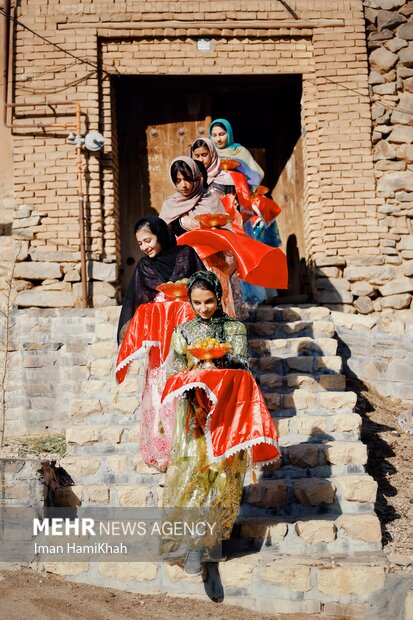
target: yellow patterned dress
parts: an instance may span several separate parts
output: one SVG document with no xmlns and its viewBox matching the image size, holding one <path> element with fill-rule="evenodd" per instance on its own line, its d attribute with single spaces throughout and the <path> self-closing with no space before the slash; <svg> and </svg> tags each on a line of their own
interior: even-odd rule
<svg viewBox="0 0 413 620">
<path fill-rule="evenodd" d="M 202 519 L 206 517 L 218 521 L 204 534 L 192 536 L 190 542 L 192 548 L 210 548 L 229 538 L 238 512 L 246 469 L 246 454 L 242 451 L 219 463 L 210 463 L 207 454 L 205 434 L 205 425 L 208 412 L 196 398 L 193 390 L 184 394 L 178 405 L 172 453 L 170 459 L 165 481 L 163 504 L 166 511 L 173 520 Z M 247 348 L 246 327 L 241 323 L 225 316 L 207 321 L 198 318 L 175 328 L 171 343 L 174 353 L 174 371 L 194 369 L 199 361 L 187 352 L 187 346 L 209 337 L 217 338 L 220 342 L 227 342 L 232 346 L 231 353 L 220 359 L 215 361 L 217 367 L 226 368 L 247 368 Z M 178 536 L 168 541 L 164 540 L 162 546 L 164 552 L 176 550 L 183 542 Z"/>
</svg>

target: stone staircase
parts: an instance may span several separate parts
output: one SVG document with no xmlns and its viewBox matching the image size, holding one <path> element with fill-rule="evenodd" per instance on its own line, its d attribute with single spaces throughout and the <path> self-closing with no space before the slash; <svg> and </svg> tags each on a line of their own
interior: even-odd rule
<svg viewBox="0 0 413 620">
<path fill-rule="evenodd" d="M 353 411 L 357 394 L 346 391 L 331 312 L 326 308 L 303 305 L 296 307 L 260 307 L 248 325 L 251 368 L 262 390 L 279 431 L 283 458 L 281 464 L 264 467 L 256 481 L 248 478 L 233 537 L 228 545 L 229 561 L 221 563 L 219 568 L 227 602 L 268 612 L 307 613 L 331 616 L 365 617 L 371 601 L 371 595 L 383 586 L 385 569 L 381 548 L 381 528 L 374 510 L 377 484 L 364 470 L 368 451 L 360 439 L 361 417 Z M 67 430 L 68 453 L 62 463 L 77 483 L 74 491 L 85 506 L 160 506 L 162 497 L 162 477 L 143 463 L 138 452 L 139 416 L 136 386 L 142 379 L 138 362 L 133 363 L 123 384 L 117 387 L 114 377 L 114 364 L 116 357 L 115 330 L 119 308 L 96 309 L 96 338 L 91 346 L 88 365 L 89 374 L 71 408 L 72 425 Z M 88 570 L 74 566 L 72 573 L 65 565 L 63 572 L 71 578 L 149 593 L 167 592 L 188 596 L 206 596 L 200 578 L 185 576 L 179 568 L 153 562 L 131 563 L 104 562 Z M 50 563 L 47 569 L 59 572 L 59 565 Z"/>
</svg>

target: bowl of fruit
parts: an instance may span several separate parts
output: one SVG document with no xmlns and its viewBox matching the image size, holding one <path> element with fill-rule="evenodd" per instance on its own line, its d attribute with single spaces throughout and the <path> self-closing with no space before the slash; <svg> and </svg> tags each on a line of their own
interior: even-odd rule
<svg viewBox="0 0 413 620">
<path fill-rule="evenodd" d="M 201 214 L 194 217 L 200 222 L 202 226 L 209 228 L 219 228 L 225 226 L 233 220 L 232 216 L 228 214 L 215 213 L 209 213 L 205 214 Z"/>
<path fill-rule="evenodd" d="M 229 158 L 221 158 L 220 161 L 220 165 L 222 170 L 236 170 L 241 164 L 238 160 Z"/>
<path fill-rule="evenodd" d="M 186 301 L 188 299 L 187 288 L 187 278 L 185 278 L 174 282 L 170 281 L 166 283 L 160 284 L 155 289 L 165 294 L 166 296 L 176 300 Z"/>
<path fill-rule="evenodd" d="M 204 363 L 202 368 L 215 368 L 215 365 L 212 360 L 221 358 L 227 354 L 232 348 L 229 343 L 221 342 L 217 338 L 208 337 L 205 339 L 196 341 L 196 343 L 187 347 L 187 352 Z"/>
</svg>

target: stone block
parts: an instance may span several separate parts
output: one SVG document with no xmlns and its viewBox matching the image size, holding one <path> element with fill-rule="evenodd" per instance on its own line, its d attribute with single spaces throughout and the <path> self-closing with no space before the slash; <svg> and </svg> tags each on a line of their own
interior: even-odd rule
<svg viewBox="0 0 413 620">
<path fill-rule="evenodd" d="M 407 293 L 403 294 L 390 295 L 381 299 L 381 304 L 382 308 L 390 308 L 394 309 L 399 310 L 410 307 L 412 299 L 412 295 Z"/>
<path fill-rule="evenodd" d="M 294 482 L 294 495 L 298 502 L 305 506 L 316 506 L 323 503 L 330 504 L 334 503 L 335 491 L 335 485 L 330 481 L 325 479 L 307 478 L 295 481 Z"/>
<path fill-rule="evenodd" d="M 317 466 L 319 463 L 319 450 L 317 444 L 307 443 L 308 444 L 303 443 L 296 445 L 292 445 L 288 447 L 288 456 L 291 463 L 293 466 L 304 468 Z"/>
<path fill-rule="evenodd" d="M 124 473 L 128 471 L 129 460 L 127 455 L 111 455 L 106 457 L 106 461 L 108 466 L 108 470 L 112 473 L 116 474 L 120 474 Z"/>
<path fill-rule="evenodd" d="M 301 411 L 305 409 L 313 409 L 316 405 L 316 395 L 313 393 L 302 389 L 298 389 L 293 392 L 289 394 L 284 395 L 284 408 L 290 408 L 298 410 L 296 411 Z"/>
<path fill-rule="evenodd" d="M 296 416 L 296 422 L 297 432 L 302 435 L 312 436 L 315 435 L 323 434 L 327 432 L 328 422 L 326 416 Z"/>
<path fill-rule="evenodd" d="M 182 568 L 176 565 L 170 565 L 165 562 L 165 572 L 167 577 L 170 581 L 174 583 L 176 582 L 185 584 L 186 583 L 194 583 L 192 584 L 202 583 L 202 575 L 190 575 L 185 573 Z"/>
<path fill-rule="evenodd" d="M 342 476 L 336 479 L 337 482 L 341 487 L 344 498 L 349 501 L 374 503 L 376 499 L 377 489 L 377 482 L 367 475 L 348 475 L 346 476 Z"/>
<path fill-rule="evenodd" d="M 89 562 L 84 561 L 80 562 L 55 562 L 42 562 L 42 568 L 49 573 L 50 573 L 62 576 L 71 576 L 80 575 L 89 572 Z"/>
<path fill-rule="evenodd" d="M 235 558 L 220 564 L 219 571 L 224 588 L 232 587 L 239 588 L 244 588 L 250 586 L 252 583 L 254 570 L 260 561 L 259 554 Z"/>
<path fill-rule="evenodd" d="M 309 320 L 313 321 L 317 321 L 326 318 L 330 315 L 330 311 L 328 308 L 320 307 L 312 307 L 307 309 L 307 315 Z"/>
<path fill-rule="evenodd" d="M 351 282 L 355 282 L 361 280 L 367 280 L 372 284 L 381 285 L 388 281 L 393 280 L 396 276 L 396 271 L 394 267 L 390 266 L 365 266 L 361 267 L 350 267 L 346 269 L 344 275 Z"/>
<path fill-rule="evenodd" d="M 85 394 L 92 395 L 101 394 L 105 389 L 107 384 L 105 381 L 95 380 L 90 379 L 82 382 L 81 390 Z"/>
<path fill-rule="evenodd" d="M 361 428 L 362 421 L 361 416 L 355 413 L 348 413 L 344 414 L 338 414 L 333 416 L 332 421 L 332 430 L 335 432 L 349 432 L 353 433 L 358 436 L 360 432 Z"/>
<path fill-rule="evenodd" d="M 404 616 L 404 620 L 413 620 L 413 590 L 411 590 L 407 592 L 405 601 L 404 606 L 405 615 Z"/>
<path fill-rule="evenodd" d="M 103 505 L 108 505 L 110 498 L 110 490 L 108 487 L 104 486 L 92 485 L 94 486 L 88 485 L 88 493 L 89 501 L 96 504 Z"/>
<path fill-rule="evenodd" d="M 73 307 L 74 301 L 71 293 L 64 291 L 43 291 L 36 287 L 30 290 L 23 290 L 17 294 L 15 303 L 19 307 L 43 307 L 47 308 L 68 307 Z"/>
<path fill-rule="evenodd" d="M 314 262 L 317 268 L 318 267 L 329 267 L 331 266 L 342 267 L 346 266 L 346 261 L 344 258 L 337 256 L 333 256 L 331 257 L 324 257 L 316 258 Z"/>
<path fill-rule="evenodd" d="M 331 410 L 349 409 L 353 409 L 357 401 L 357 395 L 353 392 L 321 392 L 319 396 L 320 400 L 320 404 L 323 408 Z"/>
<path fill-rule="evenodd" d="M 354 306 L 358 312 L 365 315 L 374 312 L 374 306 L 372 301 L 369 297 L 365 296 L 359 296 L 354 302 Z"/>
<path fill-rule="evenodd" d="M 337 536 L 337 529 L 334 521 L 323 519 L 318 520 L 298 521 L 295 524 L 295 530 L 298 535 L 310 544 L 315 544 L 333 542 Z"/>
<path fill-rule="evenodd" d="M 325 390 L 341 390 L 341 391 L 345 390 L 346 384 L 346 379 L 345 375 L 325 374 L 319 376 L 319 386 Z"/>
<path fill-rule="evenodd" d="M 100 441 L 110 443 L 108 444 L 115 445 L 121 443 L 123 435 L 126 429 L 122 426 L 115 426 L 111 427 L 105 427 L 100 429 L 99 436 Z"/>
<path fill-rule="evenodd" d="M 384 587 L 385 575 L 385 571 L 384 567 L 379 567 L 356 564 L 347 564 L 342 566 L 328 567 L 319 567 L 317 575 L 319 591 L 331 597 L 337 596 L 364 595 L 380 590 Z"/>
<path fill-rule="evenodd" d="M 78 426 L 66 429 L 66 442 L 69 444 L 85 445 L 98 442 L 99 431 L 98 427 L 89 425 L 84 426 Z"/>
<path fill-rule="evenodd" d="M 403 271 L 404 275 L 408 277 L 412 277 L 413 275 L 413 260 L 412 260 L 404 263 L 403 267 Z"/>
<path fill-rule="evenodd" d="M 95 399 L 85 400 L 75 399 L 71 402 L 70 409 L 70 415 L 73 416 L 73 419 L 79 421 L 90 415 L 97 414 L 101 414 L 103 411 L 102 405 L 100 401 Z"/>
<path fill-rule="evenodd" d="M 240 533 L 241 537 L 271 541 L 271 543 L 277 542 L 281 542 L 285 537 L 287 535 L 288 527 L 286 523 L 272 523 L 264 518 L 256 517 L 258 518 L 253 518 L 241 524 Z"/>
<path fill-rule="evenodd" d="M 287 383 L 288 387 L 293 388 L 304 388 L 308 390 L 315 391 L 317 390 L 318 386 L 317 380 L 313 376 L 306 374 L 292 373 L 287 376 Z"/>
<path fill-rule="evenodd" d="M 87 270 L 88 278 L 92 279 L 112 283 L 116 282 L 118 269 L 116 263 L 106 263 L 95 261 L 89 261 L 87 264 Z"/>
<path fill-rule="evenodd" d="M 315 358 L 316 370 L 328 370 L 332 372 L 340 373 L 342 369 L 342 361 L 341 357 L 337 356 L 322 356 Z"/>
<path fill-rule="evenodd" d="M 379 192 L 389 193 L 403 190 L 406 191 L 413 191 L 413 172 L 400 170 L 402 171 L 393 172 L 386 174 L 378 180 L 377 188 Z"/>
<path fill-rule="evenodd" d="M 269 393 L 271 394 L 264 393 L 264 397 L 267 405 L 270 410 L 276 410 L 280 408 L 281 402 L 281 398 L 280 394 L 274 393 Z"/>
<path fill-rule="evenodd" d="M 393 68 L 398 60 L 398 56 L 394 53 L 387 50 L 383 47 L 380 47 L 371 53 L 369 58 L 371 69 L 381 74 L 386 73 Z"/>
<path fill-rule="evenodd" d="M 117 352 L 118 348 L 115 341 L 109 341 L 107 342 L 99 342 L 91 344 L 91 349 L 93 357 L 98 358 L 108 358 L 112 359 L 112 357 L 116 357 Z"/>
<path fill-rule="evenodd" d="M 156 579 L 158 567 L 156 563 L 150 562 L 129 562 L 99 562 L 97 566 L 100 574 L 104 577 L 123 582 L 130 582 L 152 581 Z"/>
<path fill-rule="evenodd" d="M 335 329 L 333 323 L 330 321 L 317 321 L 313 323 L 313 336 L 316 338 L 322 337 L 331 338 L 335 335 Z"/>
<path fill-rule="evenodd" d="M 18 279 L 37 280 L 43 280 L 57 278 L 57 279 L 61 278 L 62 272 L 59 264 L 51 262 L 20 262 L 15 265 L 14 277 Z"/>
<path fill-rule="evenodd" d="M 337 267 L 324 267 L 322 268 L 316 268 L 314 272 L 316 277 L 329 277 L 338 278 L 341 274 L 341 270 Z"/>
<path fill-rule="evenodd" d="M 314 359 L 312 356 L 303 356 L 299 357 L 295 357 L 287 358 L 286 362 L 288 367 L 293 370 L 310 373 L 313 369 Z"/>
<path fill-rule="evenodd" d="M 265 337 L 269 337 L 275 334 L 276 324 L 273 322 L 257 322 L 254 326 L 254 331 L 257 336 Z"/>
<path fill-rule="evenodd" d="M 311 590 L 311 568 L 308 566 L 302 566 L 286 561 L 273 561 L 272 563 L 261 570 L 261 579 L 264 581 L 275 584 L 279 586 L 302 592 Z"/>
<path fill-rule="evenodd" d="M 285 323 L 282 327 L 283 331 L 287 334 L 290 335 L 298 333 L 304 331 L 312 325 L 307 322 L 301 321 L 294 321 L 296 322 L 289 323 Z"/>
<path fill-rule="evenodd" d="M 363 281 L 356 281 L 358 282 L 354 282 L 351 288 L 351 292 L 356 296 L 369 296 L 374 293 L 375 289 L 370 283 Z"/>
<path fill-rule="evenodd" d="M 332 312 L 332 317 L 335 325 L 338 326 L 350 329 L 357 329 L 361 330 L 370 329 L 377 323 L 377 317 L 362 316 L 355 314 L 349 314 L 338 312 Z"/>
<path fill-rule="evenodd" d="M 402 293 L 409 293 L 413 291 L 413 278 L 401 277 L 403 278 L 398 278 L 390 282 L 379 288 L 381 295 L 385 297 L 385 296 L 396 295 Z"/>
<path fill-rule="evenodd" d="M 366 620 L 371 609 L 369 603 L 350 603 L 342 604 L 334 602 L 325 602 L 323 606 L 326 617 L 330 618 L 331 617 L 337 620 L 351 619 L 352 620 Z"/>
<path fill-rule="evenodd" d="M 337 527 L 345 533 L 350 538 L 372 543 L 380 543 L 382 536 L 380 523 L 376 515 L 364 514 L 366 515 L 341 515 L 336 522 Z"/>
<path fill-rule="evenodd" d="M 100 459 L 96 458 L 83 459 L 66 456 L 61 459 L 61 464 L 67 471 L 72 478 L 76 481 L 82 482 L 85 477 L 93 476 L 97 472 L 99 468 L 101 463 Z"/>
<path fill-rule="evenodd" d="M 273 388 L 282 386 L 283 382 L 283 377 L 277 374 L 273 373 L 268 373 L 270 374 L 264 374 L 260 376 L 260 385 L 263 387 Z"/>
<path fill-rule="evenodd" d="M 333 465 L 342 465 L 353 464 L 365 465 L 367 462 L 367 446 L 359 442 L 348 442 L 336 441 L 332 443 L 327 443 L 323 445 L 326 461 Z"/>
<path fill-rule="evenodd" d="M 117 330 L 116 324 L 106 323 L 101 323 L 96 326 L 95 334 L 97 339 L 102 340 L 111 340 L 115 338 L 116 332 L 116 328 Z"/>
<path fill-rule="evenodd" d="M 92 376 L 98 377 L 102 377 L 114 374 L 114 365 L 115 363 L 113 359 L 95 359 L 90 362 L 90 372 Z"/>
<path fill-rule="evenodd" d="M 413 127 L 410 127 L 402 125 L 396 125 L 392 131 L 388 139 L 392 142 L 398 144 L 405 144 L 403 143 L 411 144 L 413 141 Z M 391 191 L 397 191 L 396 189 Z"/>
<path fill-rule="evenodd" d="M 70 262 L 77 263 L 81 260 L 80 252 L 61 251 L 45 250 L 34 250 L 32 249 L 29 254 L 32 261 L 41 261 L 63 263 Z"/>
<path fill-rule="evenodd" d="M 154 474 L 154 469 L 149 467 L 143 460 L 141 456 L 139 455 L 134 457 L 133 456 L 133 461 L 134 471 L 139 474 L 146 474 L 156 475 L 156 473 Z M 129 439 L 130 441 L 130 436 Z"/>
<path fill-rule="evenodd" d="M 265 508 L 273 508 L 271 507 L 285 508 L 287 500 L 287 485 L 285 481 L 275 480 L 270 480 L 266 481 L 261 481 L 248 486 L 247 501 L 249 504 L 259 506 Z"/>
<path fill-rule="evenodd" d="M 282 437 L 286 435 L 290 432 L 290 422 L 291 418 L 273 418 L 273 422 L 279 437 Z"/>
<path fill-rule="evenodd" d="M 150 488 L 142 486 L 143 487 L 129 486 L 117 486 L 116 489 L 118 498 L 118 502 L 120 506 L 129 507 L 142 507 L 146 506 L 151 505 L 152 495 Z"/>
<path fill-rule="evenodd" d="M 274 319 L 274 309 L 275 308 L 262 306 L 263 307 L 258 307 L 256 311 L 256 320 L 259 321 L 273 321 Z"/>
</svg>

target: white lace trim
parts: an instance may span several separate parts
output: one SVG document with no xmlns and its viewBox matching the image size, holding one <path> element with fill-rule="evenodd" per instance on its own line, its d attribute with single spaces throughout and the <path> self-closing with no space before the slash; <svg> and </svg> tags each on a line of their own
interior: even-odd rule
<svg viewBox="0 0 413 620">
<path fill-rule="evenodd" d="M 116 368 L 116 373 L 128 365 L 133 361 L 141 357 L 147 353 L 150 348 L 155 347 L 160 347 L 161 342 L 157 341 L 144 341 L 141 347 L 130 355 L 120 362 Z"/>
<path fill-rule="evenodd" d="M 199 388 L 203 389 L 206 393 L 208 398 L 214 405 L 217 404 L 218 400 L 217 398 L 210 388 L 205 384 L 201 382 L 193 382 L 180 387 L 168 394 L 163 400 L 162 403 L 163 404 L 170 402 L 183 394 L 188 391 L 195 388 Z"/>
</svg>

